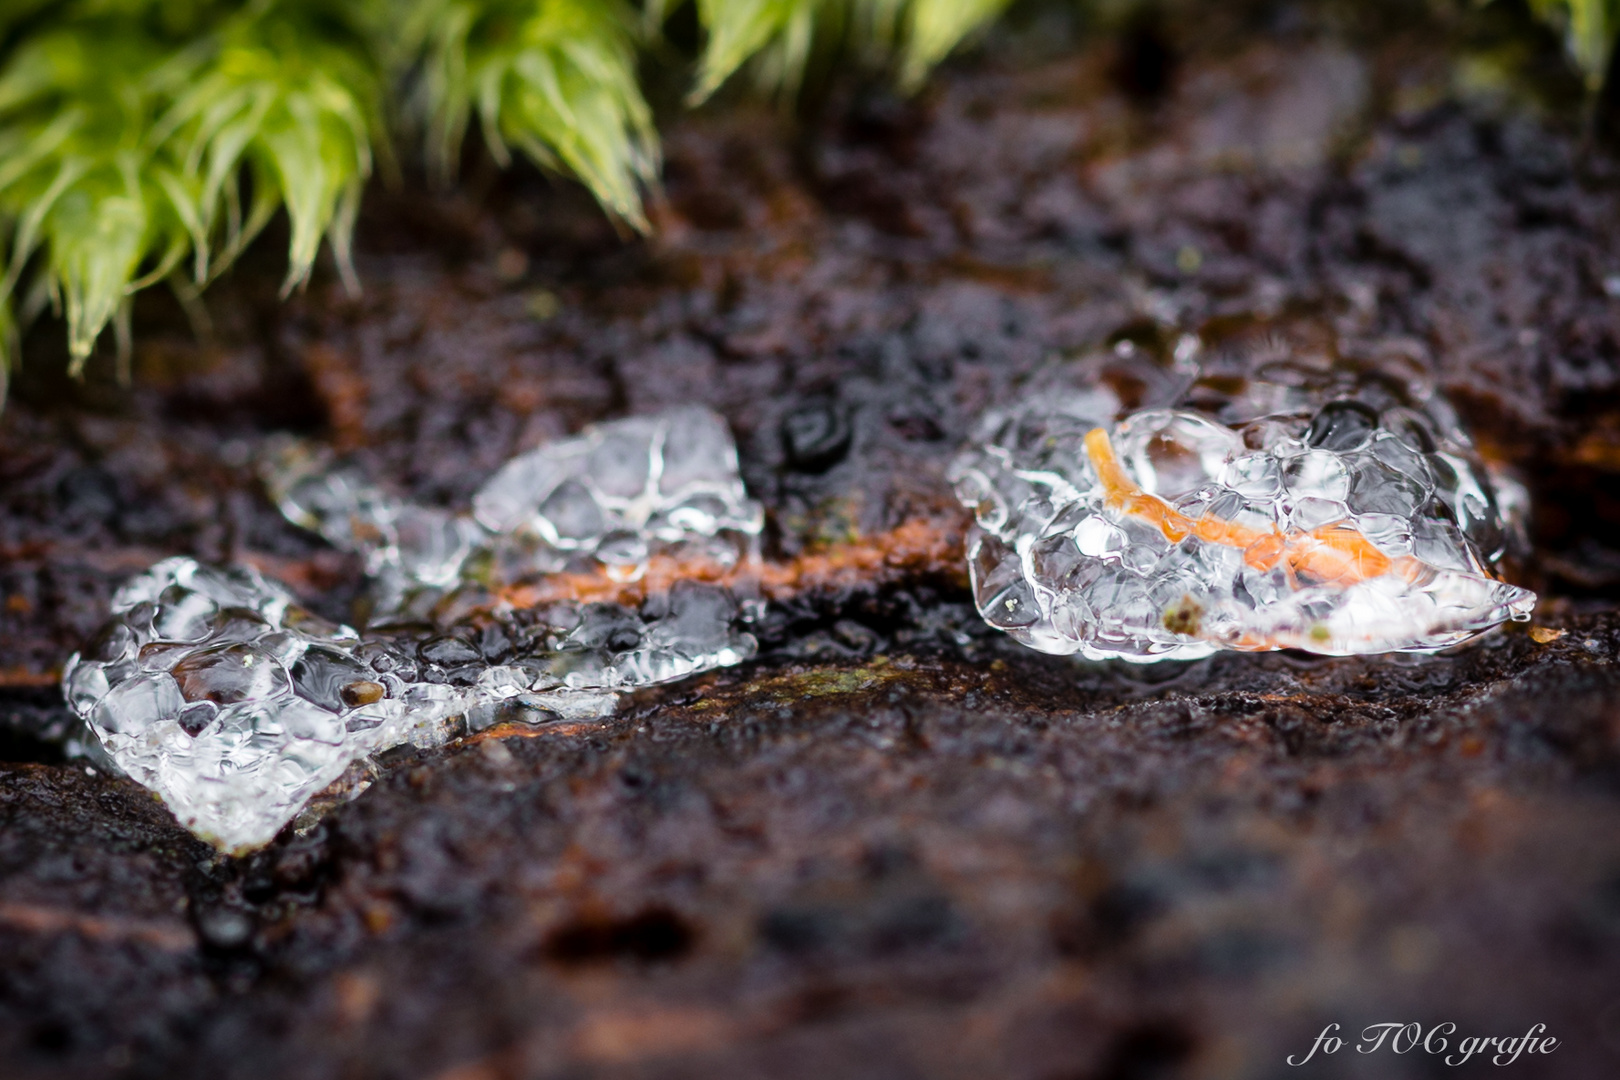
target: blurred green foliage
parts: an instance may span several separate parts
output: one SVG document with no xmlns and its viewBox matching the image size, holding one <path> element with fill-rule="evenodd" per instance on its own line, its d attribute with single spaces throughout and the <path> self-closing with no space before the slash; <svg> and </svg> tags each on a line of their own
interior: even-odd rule
<svg viewBox="0 0 1620 1080">
<path fill-rule="evenodd" d="M 392 164 L 398 146 L 416 144 L 436 179 L 452 179 L 468 125 L 476 121 L 492 154 L 504 165 L 514 148 L 546 167 L 579 178 L 612 216 L 641 231 L 648 227 L 640 195 L 658 174 L 659 142 L 636 74 L 642 49 L 683 2 L 694 3 L 706 37 L 694 100 L 706 97 L 756 54 L 762 78 L 784 88 L 796 84 L 813 36 L 833 25 L 858 27 L 864 46 L 897 57 L 899 78 L 912 87 L 965 36 L 996 15 L 1004 0 L 623 0 L 7 0 L 0 10 L 0 403 L 18 328 L 51 306 L 65 314 L 72 369 L 77 375 L 110 324 L 127 358 L 130 297 L 146 286 L 167 280 L 188 304 L 282 210 L 291 232 L 284 292 L 306 281 L 324 239 L 348 287 L 358 288 L 348 254 L 358 203 L 376 162 Z"/>
<path fill-rule="evenodd" d="M 645 231 L 641 194 L 658 174 L 658 138 L 637 75 L 643 52 L 678 8 L 692 6 L 704 41 L 689 99 L 702 102 L 746 64 L 767 91 L 793 93 L 818 42 L 835 41 L 862 58 L 891 64 L 901 86 L 910 91 L 961 41 L 1002 13 L 1007 0 L 6 0 L 0 15 L 0 404 L 18 329 L 50 306 L 65 315 L 72 370 L 79 372 L 109 324 L 127 357 L 130 299 L 139 289 L 166 280 L 188 305 L 281 210 L 286 212 L 290 234 L 285 291 L 305 282 L 324 240 L 349 288 L 358 288 L 349 258 L 350 239 L 363 187 L 377 165 L 392 167 L 401 148 L 421 155 L 434 178 L 452 180 L 469 124 L 478 123 L 486 147 L 504 165 L 515 148 L 541 165 L 579 178 L 614 218 Z M 1620 0 L 1529 0 L 1536 13 L 1564 28 L 1571 58 L 1595 87 L 1607 68 Z"/>
<path fill-rule="evenodd" d="M 1562 28 L 1570 57 L 1593 91 L 1599 88 L 1607 71 L 1617 30 L 1620 26 L 1620 0 L 1530 0 L 1530 6 L 1537 16 Z"/>
</svg>

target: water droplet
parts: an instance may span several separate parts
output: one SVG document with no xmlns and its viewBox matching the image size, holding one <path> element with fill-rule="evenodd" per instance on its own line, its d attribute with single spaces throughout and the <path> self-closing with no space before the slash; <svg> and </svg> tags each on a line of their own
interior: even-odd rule
<svg viewBox="0 0 1620 1080">
<path fill-rule="evenodd" d="M 295 693 L 310 702 L 335 712 L 346 708 L 342 689 L 352 683 L 369 680 L 373 673 L 367 665 L 344 651 L 327 646 L 313 645 L 305 649 L 290 673 Z"/>
<path fill-rule="evenodd" d="M 482 657 L 477 647 L 458 637 L 447 635 L 439 635 L 423 642 L 418 649 L 418 655 L 424 661 L 446 667 L 476 662 Z"/>
<path fill-rule="evenodd" d="M 207 597 L 173 584 L 160 595 L 158 608 L 152 619 L 152 632 L 161 640 L 176 642 L 193 642 L 201 640 L 211 632 L 214 616 L 218 610 L 217 605 Z"/>
<path fill-rule="evenodd" d="M 173 678 L 166 674 L 142 674 L 126 680 L 111 689 L 91 710 L 91 718 L 96 727 L 111 735 L 139 735 L 158 722 L 175 717 L 186 704 Z"/>
<path fill-rule="evenodd" d="M 64 674 L 64 687 L 69 704 L 76 712 L 83 714 L 91 710 L 109 691 L 109 683 L 104 665 L 93 661 L 79 661 L 68 668 Z"/>
<path fill-rule="evenodd" d="M 561 547 L 576 547 L 593 546 L 604 530 L 606 518 L 600 505 L 588 487 L 579 480 L 569 479 L 556 487 L 551 494 L 536 510 L 541 535 L 554 545 Z"/>
<path fill-rule="evenodd" d="M 113 663 L 133 656 L 137 647 L 135 635 L 128 624 L 116 621 L 107 624 L 95 635 L 80 654 L 87 660 L 103 663 Z"/>
</svg>

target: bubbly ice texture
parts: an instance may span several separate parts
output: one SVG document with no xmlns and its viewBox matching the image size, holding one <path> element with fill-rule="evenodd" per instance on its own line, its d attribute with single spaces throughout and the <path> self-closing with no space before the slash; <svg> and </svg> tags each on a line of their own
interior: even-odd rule
<svg viewBox="0 0 1620 1080">
<path fill-rule="evenodd" d="M 959 455 L 950 472 L 959 500 L 977 516 L 967 552 L 976 604 L 987 622 L 1040 651 L 1145 662 L 1202 657 L 1220 649 L 1253 651 L 1292 648 L 1333 655 L 1442 649 L 1508 620 L 1528 620 L 1536 595 L 1498 579 L 1494 572 L 1518 526 L 1503 508 L 1523 506 L 1523 490 L 1485 467 L 1442 398 L 1427 388 L 1345 371 L 1273 365 L 1267 378 L 1195 378 L 1166 406 L 1127 413 L 1109 386 L 1041 385 L 1015 406 L 987 415 L 978 442 Z"/>
<path fill-rule="evenodd" d="M 708 409 L 690 406 L 591 426 L 577 436 L 544 445 L 511 459 L 474 494 L 470 513 L 423 507 L 387 494 L 352 467 L 333 465 L 326 455 L 304 443 L 286 439 L 270 453 L 264 479 L 286 518 L 318 533 L 337 547 L 364 555 L 374 583 L 371 621 L 423 614 L 447 592 L 470 581 L 493 586 L 566 570 L 601 569 L 620 581 L 637 580 L 655 554 L 731 566 L 755 553 L 764 513 L 742 485 L 734 442 L 723 419 Z"/>
<path fill-rule="evenodd" d="M 563 602 L 516 610 L 491 586 L 492 566 L 500 555 L 517 580 L 569 567 L 584 559 L 631 574 L 654 553 L 673 551 L 733 562 L 750 553 L 763 516 L 737 476 L 735 449 L 722 420 L 703 409 L 610 423 L 515 459 L 478 493 L 473 516 L 420 507 L 387 496 L 352 470 L 321 471 L 293 446 L 278 448 L 279 476 L 270 483 L 288 517 L 365 556 L 379 590 L 364 635 L 301 609 L 287 590 L 247 567 L 214 568 L 185 557 L 166 558 L 116 592 L 110 620 L 64 670 L 64 693 L 106 761 L 158 794 L 187 828 L 224 850 L 240 852 L 265 844 L 356 761 L 400 744 L 432 746 L 497 723 L 592 719 L 610 714 L 621 691 L 741 662 L 757 649 L 749 627 L 758 603 L 728 587 L 688 579 L 635 605 Z"/>
</svg>

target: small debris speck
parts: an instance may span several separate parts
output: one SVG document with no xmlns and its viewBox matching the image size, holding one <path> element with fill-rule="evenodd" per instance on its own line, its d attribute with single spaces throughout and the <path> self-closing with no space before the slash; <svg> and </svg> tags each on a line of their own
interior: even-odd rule
<svg viewBox="0 0 1620 1080">
<path fill-rule="evenodd" d="M 561 309 L 561 303 L 556 294 L 549 290 L 539 289 L 529 294 L 525 305 L 527 313 L 536 320 L 545 321 L 557 315 Z"/>
</svg>

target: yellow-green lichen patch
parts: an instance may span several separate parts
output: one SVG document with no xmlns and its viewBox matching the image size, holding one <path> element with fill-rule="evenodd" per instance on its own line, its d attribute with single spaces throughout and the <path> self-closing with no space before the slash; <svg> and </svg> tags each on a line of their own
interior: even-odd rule
<svg viewBox="0 0 1620 1080">
<path fill-rule="evenodd" d="M 1192 595 L 1184 595 L 1182 598 L 1165 610 L 1162 620 L 1164 627 L 1173 633 L 1190 637 L 1198 637 L 1201 633 L 1204 608 Z"/>
</svg>

